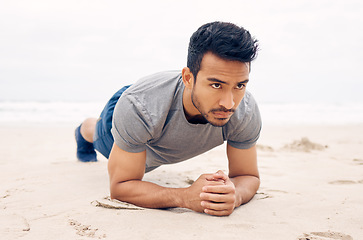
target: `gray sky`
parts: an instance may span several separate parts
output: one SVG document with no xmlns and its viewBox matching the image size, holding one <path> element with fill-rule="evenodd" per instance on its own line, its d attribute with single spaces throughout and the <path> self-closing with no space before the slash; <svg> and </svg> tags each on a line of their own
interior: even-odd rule
<svg viewBox="0 0 363 240">
<path fill-rule="evenodd" d="M 187 47 L 190 35 L 201 25 L 215 20 L 228 21 L 244 27 L 260 40 L 261 51 L 257 59 L 253 64 L 249 88 L 259 102 L 328 102 L 332 103 L 363 102 L 363 74 L 361 69 L 363 65 L 363 2 L 358 0 L 339 1 L 335 0 L 256 1 L 230 0 L 223 1 L 207 0 L 200 1 L 196 0 L 172 1 L 163 0 L 143 1 L 68 1 L 39 1 L 0 0 L 0 100 L 106 100 L 117 90 L 125 84 L 134 82 L 141 77 L 159 71 L 174 69 L 182 69 L 186 64 Z"/>
</svg>

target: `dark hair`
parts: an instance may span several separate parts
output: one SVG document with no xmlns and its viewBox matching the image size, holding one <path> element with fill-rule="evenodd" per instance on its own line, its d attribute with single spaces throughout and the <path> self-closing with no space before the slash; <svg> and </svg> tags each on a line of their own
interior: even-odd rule
<svg viewBox="0 0 363 240">
<path fill-rule="evenodd" d="M 239 27 L 231 23 L 221 22 L 211 22 L 203 25 L 191 36 L 188 51 L 187 67 L 190 69 L 195 79 L 199 71 L 202 60 L 205 53 L 210 52 L 225 60 L 245 62 L 249 62 L 249 63 L 257 57 L 258 45 L 258 40 L 252 37 L 250 33 L 242 27 Z"/>
</svg>

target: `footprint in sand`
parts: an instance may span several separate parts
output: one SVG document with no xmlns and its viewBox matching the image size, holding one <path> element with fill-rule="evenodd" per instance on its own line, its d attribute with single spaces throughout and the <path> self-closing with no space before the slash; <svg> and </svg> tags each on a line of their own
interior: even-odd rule
<svg viewBox="0 0 363 240">
<path fill-rule="evenodd" d="M 353 238 L 349 235 L 337 232 L 333 232 L 327 231 L 329 232 L 318 232 L 304 233 L 303 236 L 298 238 L 298 240 L 353 240 Z"/>
<path fill-rule="evenodd" d="M 69 219 L 69 225 L 74 227 L 73 228 L 76 230 L 76 234 L 80 236 L 95 238 L 95 237 L 99 239 L 106 238 L 106 234 L 100 235 L 99 233 L 98 235 L 98 230 L 97 228 L 93 228 L 89 225 L 84 225 L 72 219 Z"/>
</svg>

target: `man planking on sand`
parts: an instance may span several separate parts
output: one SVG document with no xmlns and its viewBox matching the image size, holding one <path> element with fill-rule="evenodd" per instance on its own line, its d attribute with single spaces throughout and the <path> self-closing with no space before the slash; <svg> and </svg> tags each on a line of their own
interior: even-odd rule
<svg viewBox="0 0 363 240">
<path fill-rule="evenodd" d="M 180 71 L 161 72 L 144 78 L 132 85 L 123 87 L 109 101 L 98 119 L 88 118 L 76 129 L 77 157 L 81 162 L 97 161 L 95 149 L 109 159 L 108 168 L 110 179 L 111 197 L 143 207 L 154 208 L 182 207 L 217 216 L 230 215 L 236 207 L 248 202 L 255 194 L 260 185 L 255 144 L 261 131 L 261 120 L 257 105 L 252 95 L 246 91 L 252 59 L 256 57 L 258 46 L 257 42 L 245 29 L 230 23 L 215 22 L 202 25 L 191 37 L 188 52 L 187 66 Z M 189 188 L 167 188 L 142 180 L 145 172 L 149 172 L 161 165 L 180 162 L 200 154 L 228 141 L 226 152 L 229 164 L 229 175 L 221 172 L 202 174 Z"/>
</svg>

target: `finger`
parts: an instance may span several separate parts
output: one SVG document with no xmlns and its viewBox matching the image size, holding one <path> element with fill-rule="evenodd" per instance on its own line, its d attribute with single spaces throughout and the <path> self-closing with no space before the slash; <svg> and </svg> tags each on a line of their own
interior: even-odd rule
<svg viewBox="0 0 363 240">
<path fill-rule="evenodd" d="M 201 204 L 202 207 L 206 209 L 217 211 L 219 211 L 230 210 L 234 208 L 234 205 L 230 203 L 219 203 L 207 201 L 202 201 Z"/>
<path fill-rule="evenodd" d="M 203 201 L 205 201 L 217 203 L 223 203 L 229 201 L 230 199 L 223 194 L 219 194 L 205 193 L 202 192 L 200 195 L 200 199 Z"/>
<path fill-rule="evenodd" d="M 206 193 L 215 193 L 222 194 L 235 193 L 235 187 L 234 189 L 233 185 L 227 185 L 223 184 L 225 185 L 209 185 L 203 186 L 202 191 Z"/>
<path fill-rule="evenodd" d="M 222 170 L 218 170 L 215 174 L 224 175 L 226 175 Z"/>
<path fill-rule="evenodd" d="M 227 210 L 217 211 L 209 209 L 205 209 L 204 212 L 207 214 L 215 216 L 228 216 L 232 214 L 233 212 L 233 210 Z"/>
<path fill-rule="evenodd" d="M 209 203 L 222 204 L 230 204 L 235 205 L 236 199 L 235 195 L 231 194 L 217 194 L 205 193 L 201 193 L 200 196 L 200 200 L 203 202 L 205 202 L 206 206 L 204 206 L 209 208 Z"/>
<path fill-rule="evenodd" d="M 228 179 L 228 175 L 226 175 L 223 171 L 219 170 L 216 173 L 208 174 L 203 175 L 205 176 L 207 180 L 212 180 L 221 179 L 225 180 Z"/>
<path fill-rule="evenodd" d="M 208 180 L 210 181 L 206 181 L 205 186 L 213 186 L 217 185 L 221 186 L 225 185 L 225 182 L 222 180 Z"/>
<path fill-rule="evenodd" d="M 225 177 L 223 177 L 223 175 L 216 174 L 212 174 L 207 176 L 206 175 L 206 180 L 211 181 L 220 181 L 224 182 L 225 181 Z"/>
<path fill-rule="evenodd" d="M 228 175 L 227 175 L 222 171 L 220 170 L 215 173 L 213 175 L 214 178 L 219 179 L 227 180 L 229 178 Z"/>
</svg>

